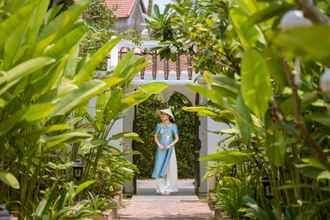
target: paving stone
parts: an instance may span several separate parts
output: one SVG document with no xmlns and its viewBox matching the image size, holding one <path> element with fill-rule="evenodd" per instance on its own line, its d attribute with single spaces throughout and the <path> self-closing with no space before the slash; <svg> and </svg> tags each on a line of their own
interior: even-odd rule
<svg viewBox="0 0 330 220">
<path fill-rule="evenodd" d="M 125 200 L 124 203 L 125 208 L 119 210 L 119 219 L 134 220 L 146 220 L 150 219 L 161 220 L 171 219 L 186 220 L 184 219 L 203 220 L 212 219 L 212 214 L 208 207 L 207 203 L 199 201 L 198 196 L 133 196 L 132 200 Z"/>
<path fill-rule="evenodd" d="M 178 184 L 179 186 L 179 191 L 187 193 L 183 194 L 178 193 L 173 195 L 159 195 L 155 194 L 153 187 L 155 183 L 151 180 L 138 181 L 138 191 L 140 195 L 136 195 L 128 200 L 124 200 L 124 208 L 119 210 L 119 219 L 122 220 L 193 220 L 206 220 L 215 219 L 206 202 L 201 202 L 196 195 L 193 195 L 194 190 L 193 189 L 192 180 L 180 180 Z"/>
</svg>

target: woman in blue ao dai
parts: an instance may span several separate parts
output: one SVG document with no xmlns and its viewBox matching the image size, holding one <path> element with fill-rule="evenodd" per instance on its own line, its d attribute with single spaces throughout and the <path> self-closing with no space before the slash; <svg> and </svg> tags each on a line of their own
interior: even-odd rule
<svg viewBox="0 0 330 220">
<path fill-rule="evenodd" d="M 177 181 L 178 177 L 177 172 L 177 166 L 176 155 L 174 146 L 179 141 L 178 130 L 176 124 L 174 124 L 174 117 L 171 109 L 164 109 L 160 111 L 160 115 L 161 123 L 158 123 L 155 130 L 155 141 L 158 147 L 156 153 L 155 157 L 155 161 L 153 170 L 152 177 L 156 179 L 156 192 L 167 195 L 173 192 L 177 192 Z"/>
</svg>

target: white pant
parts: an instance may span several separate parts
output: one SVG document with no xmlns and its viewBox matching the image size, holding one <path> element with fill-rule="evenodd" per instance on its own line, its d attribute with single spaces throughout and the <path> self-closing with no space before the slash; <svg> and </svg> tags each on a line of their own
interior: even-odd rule
<svg viewBox="0 0 330 220">
<path fill-rule="evenodd" d="M 178 175 L 177 172 L 177 165 L 175 149 L 174 147 L 173 149 L 169 163 L 167 169 L 166 176 L 163 178 L 157 178 L 156 181 L 156 191 L 159 193 L 165 194 L 178 191 L 177 184 Z"/>
</svg>

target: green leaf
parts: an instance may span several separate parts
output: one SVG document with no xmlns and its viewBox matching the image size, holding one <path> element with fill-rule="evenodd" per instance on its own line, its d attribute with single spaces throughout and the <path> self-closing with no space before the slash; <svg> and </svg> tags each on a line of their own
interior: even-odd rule
<svg viewBox="0 0 330 220">
<path fill-rule="evenodd" d="M 122 104 L 123 103 L 125 108 L 130 107 L 128 106 L 133 106 L 142 102 L 149 98 L 152 95 L 161 93 L 164 90 L 169 86 L 165 83 L 155 82 L 156 83 L 151 83 L 144 85 L 140 86 L 138 90 L 127 96 L 122 100 Z"/>
<path fill-rule="evenodd" d="M 4 119 L 0 121 L 0 135 L 4 135 L 5 134 L 9 131 L 20 121 L 21 121 L 22 117 L 24 114 L 26 109 L 23 107 L 22 109 L 16 110 L 13 114 L 8 116 Z"/>
<path fill-rule="evenodd" d="M 281 16 L 287 11 L 295 7 L 295 5 L 281 2 L 271 2 L 267 7 L 254 13 L 249 19 L 249 21 L 253 24 L 254 24 L 266 21 L 267 20 L 276 16 Z"/>
<path fill-rule="evenodd" d="M 70 124 L 65 123 L 61 124 L 56 124 L 46 127 L 46 131 L 47 133 L 52 132 L 67 130 L 72 128 L 72 125 Z"/>
<path fill-rule="evenodd" d="M 198 93 L 207 98 L 211 100 L 212 102 L 221 106 L 223 105 L 222 96 L 222 94 L 218 94 L 215 90 L 204 87 L 206 86 L 192 84 L 188 84 L 187 87 L 193 91 Z"/>
<path fill-rule="evenodd" d="M 243 162 L 248 159 L 251 155 L 250 153 L 247 153 L 236 150 L 225 150 L 221 151 L 201 157 L 200 160 L 215 161 L 220 161 L 227 164 L 239 164 Z"/>
<path fill-rule="evenodd" d="M 45 138 L 44 142 L 46 142 L 46 150 L 50 150 L 53 147 L 66 142 L 71 142 L 78 139 L 84 139 L 93 137 L 89 134 L 85 132 L 80 132 L 77 131 L 73 132 L 69 132 L 62 134 Z"/>
<path fill-rule="evenodd" d="M 19 183 L 13 174 L 12 174 L 8 172 L 0 171 L 0 180 L 11 187 L 15 189 L 19 189 L 20 188 L 20 184 Z"/>
<path fill-rule="evenodd" d="M 87 27 L 82 23 L 78 25 L 75 28 L 65 35 L 54 44 L 47 47 L 44 52 L 45 55 L 50 57 L 57 58 L 57 59 L 62 57 L 68 53 L 71 49 L 77 45 L 87 31 Z"/>
<path fill-rule="evenodd" d="M 40 120 L 44 118 L 48 117 L 53 110 L 54 108 L 54 104 L 50 103 L 45 103 L 41 104 L 38 104 L 30 105 L 27 109 L 22 119 L 28 121 L 28 122 Z"/>
<path fill-rule="evenodd" d="M 120 42 L 120 38 L 115 38 L 107 43 L 95 53 L 81 69 L 78 73 L 74 78 L 74 83 L 79 84 L 86 81 L 91 79 L 97 66 L 106 58 L 111 50 Z"/>
<path fill-rule="evenodd" d="M 325 126 L 330 127 L 330 114 L 326 113 L 319 113 L 315 112 L 311 114 L 312 115 L 307 116 L 307 119 L 317 122 Z"/>
<path fill-rule="evenodd" d="M 105 112 L 105 116 L 106 122 L 110 122 L 117 117 L 119 113 L 123 110 L 123 107 L 121 101 L 123 97 L 123 91 L 120 89 L 115 89 L 111 91 L 111 96 L 109 101 L 108 102 L 107 106 L 109 106 L 109 108 L 107 112 Z"/>
<path fill-rule="evenodd" d="M 228 121 L 232 121 L 234 116 L 234 112 L 230 109 L 220 110 L 216 108 L 205 106 L 195 106 L 191 107 L 183 107 L 181 108 L 185 111 L 198 113 L 197 114 L 200 116 L 206 116 L 211 118 L 216 121 L 222 121 L 220 122 Z"/>
<path fill-rule="evenodd" d="M 322 169 L 308 165 L 300 165 L 302 166 L 297 165 L 297 166 L 299 170 L 303 176 L 315 179 L 325 170 L 323 169 Z"/>
<path fill-rule="evenodd" d="M 287 146 L 282 142 L 276 142 L 278 143 L 274 143 L 267 147 L 267 155 L 273 165 L 277 167 L 283 166 L 285 162 L 285 159 L 287 150 Z"/>
<path fill-rule="evenodd" d="M 326 179 L 330 180 L 330 173 L 327 169 L 327 171 L 324 171 L 320 173 L 317 177 L 317 180 Z"/>
<path fill-rule="evenodd" d="M 249 15 L 256 12 L 257 10 L 257 1 L 255 0 L 237 0 L 238 4 L 240 9 L 245 11 L 245 14 Z"/>
<path fill-rule="evenodd" d="M 237 103 L 235 115 L 237 127 L 239 128 L 242 139 L 245 144 L 249 144 L 250 142 L 251 136 L 253 129 L 253 124 L 251 116 L 249 110 L 245 104 L 244 101 L 241 96 L 238 96 L 237 99 Z"/>
<path fill-rule="evenodd" d="M 77 189 L 76 188 L 73 196 L 72 199 L 74 198 L 80 193 L 89 187 L 97 181 L 95 180 L 89 180 L 87 181 L 86 181 L 78 186 Z"/>
<path fill-rule="evenodd" d="M 54 40 L 60 38 L 70 31 L 83 12 L 87 7 L 89 2 L 88 0 L 79 0 L 72 6 L 67 10 L 55 17 L 56 18 L 46 25 L 41 34 L 41 38 L 44 39 L 48 37 L 50 37 Z"/>
<path fill-rule="evenodd" d="M 38 6 L 35 9 L 33 13 L 30 17 L 29 24 L 29 35 L 28 44 L 33 46 L 31 47 L 34 48 L 36 44 L 39 39 L 38 39 L 41 28 L 43 26 L 45 19 L 46 15 L 47 17 L 47 13 L 49 6 L 49 0 L 41 0 L 38 2 Z"/>
<path fill-rule="evenodd" d="M 43 213 L 44 213 L 46 205 L 47 205 L 47 201 L 46 199 L 42 199 L 39 203 L 39 204 L 36 210 L 36 216 L 40 218 L 41 218 Z"/>
<path fill-rule="evenodd" d="M 153 83 L 151 83 L 144 85 L 140 86 L 138 91 L 142 91 L 148 94 L 158 94 L 165 90 L 169 86 L 165 83 L 157 82 Z"/>
<path fill-rule="evenodd" d="M 314 158 L 303 158 L 302 161 L 307 164 L 316 168 L 322 169 L 326 169 L 323 164 Z"/>
<path fill-rule="evenodd" d="M 106 85 L 103 81 L 99 80 L 93 80 L 84 83 L 80 85 L 78 89 L 75 89 L 60 99 L 56 104 L 56 106 L 52 114 L 55 115 L 61 115 L 65 114 L 74 108 L 83 103 L 84 103 L 101 91 L 106 88 L 105 87 Z"/>
<path fill-rule="evenodd" d="M 274 81 L 273 80 L 274 93 L 278 93 L 282 92 L 284 88 L 288 85 L 287 78 L 285 72 L 283 63 L 284 63 L 283 59 L 275 48 L 267 48 L 263 54 L 267 63 L 267 66 L 271 76 Z"/>
<path fill-rule="evenodd" d="M 317 60 L 322 61 L 325 63 L 329 63 L 330 55 L 330 27 L 327 25 L 314 25 L 310 27 L 304 27 L 290 28 L 289 30 L 279 33 L 277 37 L 275 37 L 274 43 L 280 48 L 286 52 L 289 57 L 301 57 L 312 60 Z"/>
<path fill-rule="evenodd" d="M 2 108 L 6 106 L 7 102 L 8 101 L 3 100 L 5 99 L 0 98 L 0 108 Z"/>
<path fill-rule="evenodd" d="M 39 3 L 36 1 L 32 2 L 31 2 L 23 7 L 19 8 L 19 10 L 15 11 L 14 14 L 13 14 L 7 18 L 7 19 L 0 23 L 0 48 L 3 48 L 3 46 L 8 36 L 8 33 L 10 33 L 18 27 L 25 19 L 29 17 L 29 16 L 36 7 L 36 5 Z"/>
<path fill-rule="evenodd" d="M 219 113 L 216 111 L 218 110 L 210 107 L 204 106 L 195 106 L 193 107 L 183 107 L 182 109 L 185 111 L 191 112 L 195 112 L 200 116 L 207 116 L 211 118 L 215 119 L 217 118 Z"/>
<path fill-rule="evenodd" d="M 130 139 L 134 140 L 141 143 L 145 143 L 144 142 L 140 137 L 139 134 L 138 134 L 134 132 L 124 132 L 122 133 L 116 134 L 111 137 L 111 140 L 116 140 L 121 138 Z"/>
<path fill-rule="evenodd" d="M 98 129 L 99 130 L 103 130 L 107 123 L 105 119 L 106 109 L 107 111 L 107 106 L 111 97 L 111 92 L 107 92 L 98 96 L 96 99 L 96 104 L 95 108 L 96 112 L 95 119 L 95 123 Z"/>
<path fill-rule="evenodd" d="M 54 62 L 55 60 L 50 58 L 42 57 L 38 57 L 40 58 L 35 58 L 27 61 L 18 65 L 12 69 L 0 76 L 0 85 L 4 84 L 5 83 L 9 83 L 7 84 L 11 86 L 4 86 L 4 87 L 0 89 L 0 95 L 1 95 L 11 87 L 17 83 L 21 78 L 25 77 L 46 66 Z"/>
<path fill-rule="evenodd" d="M 113 72 L 113 75 L 120 78 L 124 78 L 125 80 L 125 82 L 127 82 L 134 78 L 134 76 L 142 70 L 145 66 L 145 60 L 143 57 L 139 56 L 134 56 L 133 52 L 130 52 L 126 54 L 117 65 Z"/>
<path fill-rule="evenodd" d="M 26 37 L 27 27 L 26 20 L 24 23 L 24 21 L 18 26 L 9 34 L 8 38 L 5 43 L 4 52 L 4 69 L 8 69 L 17 63 L 22 57 L 28 48 L 25 42 Z"/>
<path fill-rule="evenodd" d="M 269 102 L 272 95 L 272 88 L 271 84 L 270 75 L 268 71 L 267 64 L 263 56 L 257 51 L 253 49 L 249 49 L 244 52 L 241 67 L 241 87 L 242 95 L 246 104 L 258 117 L 262 119 L 266 111 L 267 111 Z"/>
<path fill-rule="evenodd" d="M 245 13 L 241 10 L 237 8 L 234 8 L 230 10 L 230 16 L 232 20 L 236 32 L 244 48 L 251 48 L 255 46 L 256 46 L 257 42 L 263 42 L 265 41 L 261 33 L 257 28 L 258 27 L 252 24 L 248 21 L 248 18 Z"/>
</svg>

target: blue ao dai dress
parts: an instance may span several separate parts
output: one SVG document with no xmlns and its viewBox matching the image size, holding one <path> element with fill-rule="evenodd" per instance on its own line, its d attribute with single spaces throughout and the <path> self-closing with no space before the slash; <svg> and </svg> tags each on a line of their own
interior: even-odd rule
<svg viewBox="0 0 330 220">
<path fill-rule="evenodd" d="M 157 148 L 152 176 L 153 178 L 158 179 L 163 179 L 165 184 L 162 184 L 160 191 L 174 192 L 178 190 L 176 185 L 177 179 L 177 167 L 175 151 L 174 145 L 173 147 L 163 149 Z M 160 123 L 156 127 L 155 132 L 158 137 L 159 143 L 166 146 L 172 143 L 175 139 L 175 135 L 178 135 L 178 129 L 176 124 L 172 123 L 168 124 Z"/>
</svg>

